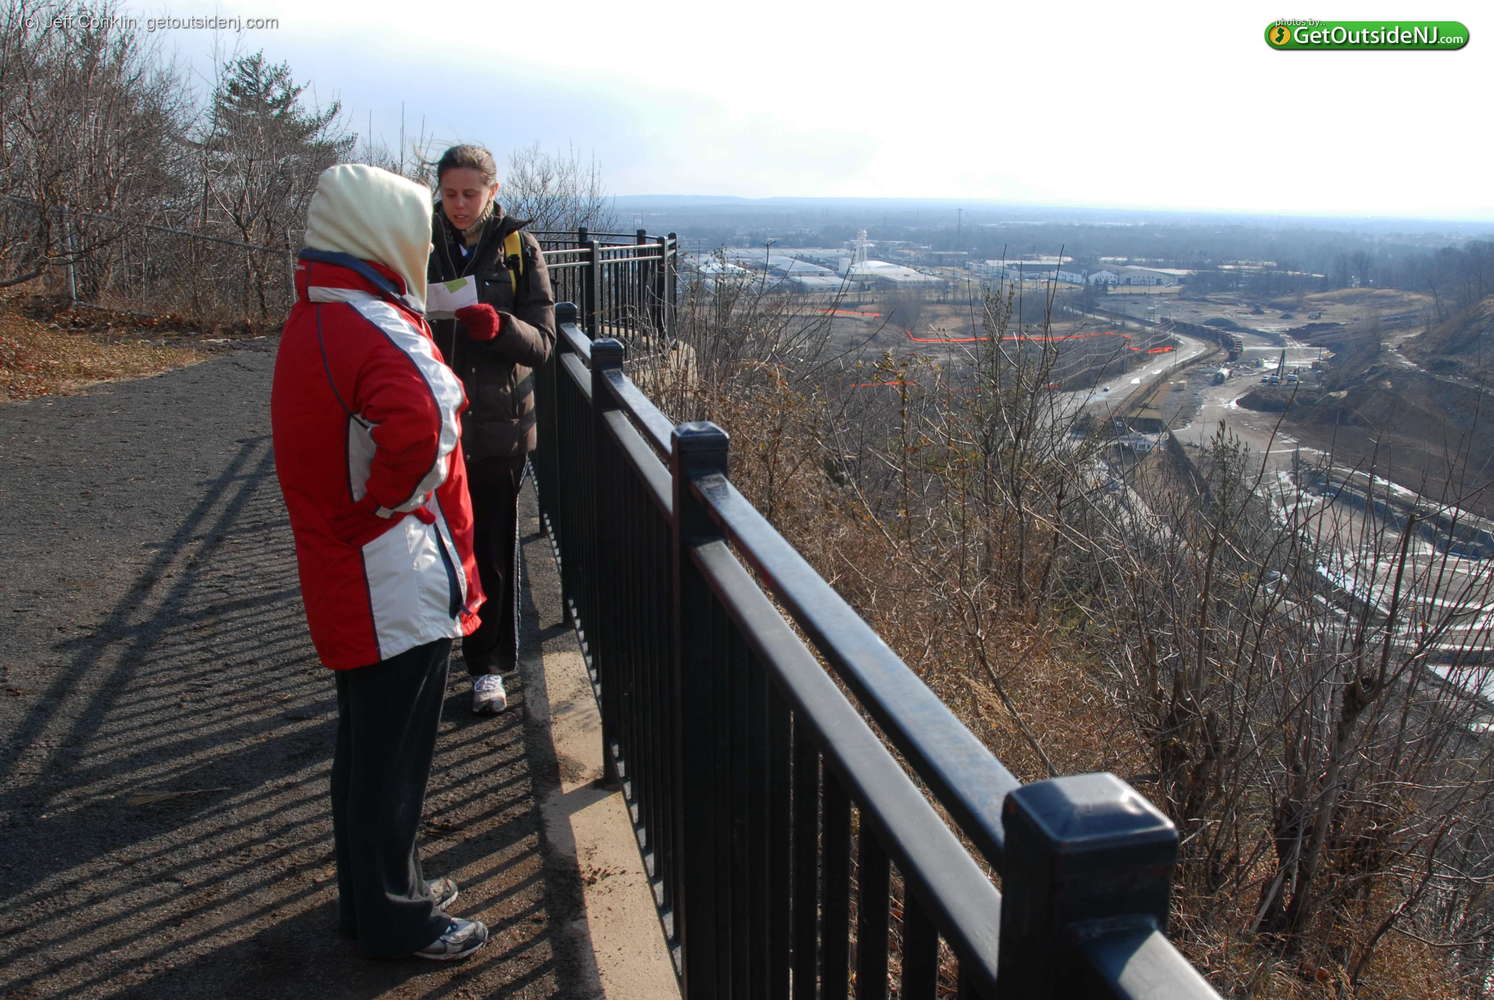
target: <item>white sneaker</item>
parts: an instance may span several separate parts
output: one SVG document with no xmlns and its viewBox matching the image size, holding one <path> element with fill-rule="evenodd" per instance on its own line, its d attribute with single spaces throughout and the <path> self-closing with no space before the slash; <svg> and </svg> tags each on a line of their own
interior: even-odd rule
<svg viewBox="0 0 1494 1000">
<path fill-rule="evenodd" d="M 478 675 L 473 681 L 473 712 L 477 714 L 497 714 L 506 708 L 507 699 L 501 676 L 494 674 Z"/>
<path fill-rule="evenodd" d="M 489 938 L 488 927 L 481 921 L 451 918 L 444 932 L 429 945 L 413 953 L 417 957 L 440 961 L 464 959 L 483 946 Z"/>
</svg>

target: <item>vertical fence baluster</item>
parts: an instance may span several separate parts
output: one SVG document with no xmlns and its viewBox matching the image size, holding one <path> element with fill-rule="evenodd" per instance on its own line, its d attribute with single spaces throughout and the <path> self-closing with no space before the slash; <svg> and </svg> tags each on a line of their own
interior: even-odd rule
<svg viewBox="0 0 1494 1000">
<path fill-rule="evenodd" d="M 558 402 L 557 377 L 561 367 L 561 357 L 568 348 L 567 338 L 558 337 L 556 346 L 547 362 L 536 374 L 536 407 L 538 446 L 530 461 L 535 470 L 541 508 L 545 516 L 541 518 L 541 527 L 547 530 L 555 517 L 556 457 L 558 444 L 557 431 L 557 412 Z M 562 302 L 556 305 L 556 325 L 575 324 L 578 315 L 575 304 L 571 302 Z"/>
<path fill-rule="evenodd" d="M 563 606 L 566 624 L 575 624 L 573 607 L 581 586 L 579 548 L 582 541 L 578 533 L 575 512 L 580 501 L 579 492 L 582 441 L 579 432 L 582 402 L 579 391 L 568 374 L 563 373 L 558 376 L 557 420 L 558 430 L 555 498 L 561 557 L 561 574 L 564 590 Z"/>
<path fill-rule="evenodd" d="M 646 342 L 649 340 L 646 327 L 645 294 L 648 263 L 644 258 L 649 239 L 646 229 L 638 229 L 635 233 L 634 245 L 629 254 L 635 259 L 629 266 L 629 322 L 638 337 Z M 652 353 L 652 346 L 639 345 L 644 349 Z"/>
<path fill-rule="evenodd" d="M 814 1000 L 817 992 L 819 942 L 819 842 L 820 758 L 808 725 L 801 719 L 795 719 L 793 729 L 793 837 L 792 846 L 793 996 L 794 1000 Z"/>
<path fill-rule="evenodd" d="M 791 716 L 788 708 L 775 686 L 767 684 L 766 732 L 768 760 L 762 779 L 766 787 L 768 805 L 764 811 L 768 849 L 764 872 L 767 937 L 764 966 L 767 980 L 763 995 L 771 1000 L 787 1000 L 789 987 L 791 936 L 791 845 L 792 841 Z"/>
<path fill-rule="evenodd" d="M 654 776 L 661 760 L 653 744 L 654 718 L 657 708 L 649 678 L 649 665 L 639 654 L 639 639 L 643 618 L 643 595 L 638 584 L 637 560 L 645 527 L 653 511 L 636 471 L 624 458 L 617 488 L 626 522 L 623 532 L 626 542 L 618 575 L 610 580 L 611 592 L 608 599 L 617 603 L 612 621 L 616 627 L 619 662 L 629 694 L 627 718 L 627 778 L 630 783 L 637 821 L 642 828 L 642 845 L 650 855 L 657 853 L 655 827 L 649 812 L 656 799 Z"/>
<path fill-rule="evenodd" d="M 608 273 L 611 280 L 609 284 L 608 321 L 620 328 L 631 330 L 626 313 L 626 287 L 628 278 L 627 269 L 631 266 L 624 258 L 625 250 L 613 250 L 615 262 Z"/>
<path fill-rule="evenodd" d="M 668 293 L 669 251 L 667 238 L 660 236 L 653 241 L 659 255 L 653 265 L 649 293 L 649 324 L 654 337 L 658 340 L 658 349 L 664 349 L 669 332 L 667 325 L 666 297 Z"/>
<path fill-rule="evenodd" d="M 588 253 L 584 283 L 585 293 L 583 297 L 583 313 L 585 332 L 593 340 L 601 336 L 599 323 L 602 306 L 602 292 L 604 276 L 601 255 L 602 244 L 596 240 L 589 240 L 585 243 Z"/>
<path fill-rule="evenodd" d="M 669 655 L 672 630 L 668 561 L 669 543 L 667 518 L 650 502 L 646 505 L 649 515 L 638 590 L 650 601 L 640 656 L 651 666 L 657 725 L 652 727 L 659 765 L 656 773 L 659 791 L 653 814 L 656 867 L 661 874 L 664 905 L 673 913 L 679 882 L 679 856 L 675 846 L 675 828 L 671 819 L 677 812 L 679 792 L 675 773 L 669 765 L 676 748 L 677 720 L 669 711 L 673 698 L 672 674 Z"/>
<path fill-rule="evenodd" d="M 880 832 L 866 812 L 859 812 L 857 886 L 857 1000 L 880 1000 L 887 996 L 889 894 L 890 859 L 879 841 Z"/>
<path fill-rule="evenodd" d="M 665 265 L 667 275 L 664 294 L 665 308 L 663 328 L 666 334 L 671 337 L 675 335 L 676 313 L 678 290 L 679 245 L 677 234 L 672 232 L 667 235 L 668 249 Z"/>
<path fill-rule="evenodd" d="M 719 895 L 718 921 L 723 967 L 721 998 L 745 998 L 750 996 L 747 946 L 746 886 L 743 874 L 746 844 L 742 798 L 745 773 L 743 699 L 741 685 L 745 652 L 734 624 L 718 601 L 711 601 L 717 642 L 716 661 L 720 668 L 716 720 L 721 733 L 718 742 L 717 778 L 718 804 L 722 838 L 717 857 L 716 875 Z"/>
<path fill-rule="evenodd" d="M 627 728 L 628 687 L 622 667 L 623 656 L 613 626 L 616 609 L 611 599 L 604 601 L 598 592 L 601 579 L 616 579 L 619 568 L 613 554 L 623 539 L 612 537 L 628 531 L 627 524 L 634 516 L 633 512 L 614 508 L 614 491 L 593 490 L 591 497 L 593 534 L 595 541 L 595 569 L 587 576 L 591 587 L 589 619 L 584 621 L 590 650 L 601 688 L 601 716 L 604 780 L 608 785 L 617 785 L 619 776 L 613 750 L 615 744 L 625 756 L 634 748 L 619 740 L 619 731 Z M 601 339 L 591 344 L 592 434 L 598 479 L 607 483 L 622 477 L 622 462 L 613 457 L 616 449 L 606 426 L 607 414 L 619 409 L 610 389 L 608 374 L 621 372 L 624 358 L 622 345 L 614 339 Z"/>
<path fill-rule="evenodd" d="M 747 928 L 746 943 L 752 976 L 750 997 L 764 997 L 769 973 L 768 911 L 769 838 L 784 836 L 784 830 L 770 827 L 769 790 L 766 785 L 771 767 L 768 685 L 764 665 L 754 656 L 748 656 L 742 664 L 747 671 L 744 685 L 746 730 L 744 794 L 741 806 L 746 812 L 746 846 L 745 863 Z"/>
<path fill-rule="evenodd" d="M 726 944 L 717 939 L 716 917 L 721 907 L 717 884 L 724 840 L 719 800 L 718 745 L 723 731 L 715 712 L 720 699 L 719 661 L 711 654 L 714 602 L 692 559 L 692 548 L 721 535 L 693 491 L 693 482 L 707 475 L 727 473 L 728 436 L 714 425 L 695 423 L 677 426 L 672 435 L 670 461 L 673 484 L 672 587 L 675 631 L 674 674 L 681 745 L 675 757 L 680 769 L 680 815 L 675 844 L 683 856 L 684 880 L 675 910 L 684 954 L 684 984 L 686 1000 L 719 996 L 720 959 Z"/>
<path fill-rule="evenodd" d="M 937 931 L 926 909 L 919 901 L 910 881 L 905 876 L 903 905 L 900 1000 L 934 1000 L 937 989 L 938 961 L 938 936 Z"/>
<path fill-rule="evenodd" d="M 824 826 L 822 852 L 824 875 L 824 922 L 822 931 L 824 961 L 822 995 L 826 1000 L 844 1000 L 848 989 L 850 924 L 849 913 L 850 881 L 850 801 L 838 774 L 828 767 L 824 771 L 823 789 L 824 799 Z"/>
</svg>

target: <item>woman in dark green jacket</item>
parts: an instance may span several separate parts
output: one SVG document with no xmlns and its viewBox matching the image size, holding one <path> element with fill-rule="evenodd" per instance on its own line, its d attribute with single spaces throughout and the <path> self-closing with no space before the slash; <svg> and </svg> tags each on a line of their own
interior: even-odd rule
<svg viewBox="0 0 1494 1000">
<path fill-rule="evenodd" d="M 478 629 L 462 641 L 463 658 L 474 683 L 473 710 L 480 713 L 500 712 L 507 704 L 501 674 L 515 669 L 518 643 L 518 564 L 517 497 L 525 472 L 526 456 L 536 445 L 534 371 L 547 362 L 556 339 L 553 291 L 538 240 L 521 228 L 528 223 L 506 216 L 495 200 L 499 187 L 493 155 L 480 146 L 460 145 L 448 149 L 437 164 L 438 201 L 435 207 L 428 278 L 432 283 L 473 275 L 479 304 L 458 310 L 454 319 L 431 321 L 435 342 L 463 382 L 469 403 L 461 427 L 475 523 L 475 553 L 483 587 L 488 596 Z"/>
</svg>

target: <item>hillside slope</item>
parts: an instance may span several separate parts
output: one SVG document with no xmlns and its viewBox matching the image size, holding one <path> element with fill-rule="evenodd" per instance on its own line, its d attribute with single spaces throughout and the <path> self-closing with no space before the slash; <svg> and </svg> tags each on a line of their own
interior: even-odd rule
<svg viewBox="0 0 1494 1000">
<path fill-rule="evenodd" d="M 1494 371 L 1494 296 L 1490 296 L 1404 344 L 1402 350 L 1406 356 L 1434 372 L 1456 375 L 1487 382 Z"/>
</svg>

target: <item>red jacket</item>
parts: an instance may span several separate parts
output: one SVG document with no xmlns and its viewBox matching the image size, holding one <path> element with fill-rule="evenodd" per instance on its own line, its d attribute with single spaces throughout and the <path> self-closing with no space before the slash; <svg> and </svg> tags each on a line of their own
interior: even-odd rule
<svg viewBox="0 0 1494 1000">
<path fill-rule="evenodd" d="M 471 633 L 483 596 L 473 556 L 472 516 L 459 437 L 459 417 L 466 404 L 461 384 L 436 351 L 424 318 L 405 301 L 403 283 L 391 269 L 340 254 L 304 250 L 295 270 L 298 299 L 285 323 L 274 372 L 270 410 L 276 467 L 294 535 L 304 604 L 314 646 L 326 667 L 344 669 L 374 664 L 432 640 Z"/>
</svg>

